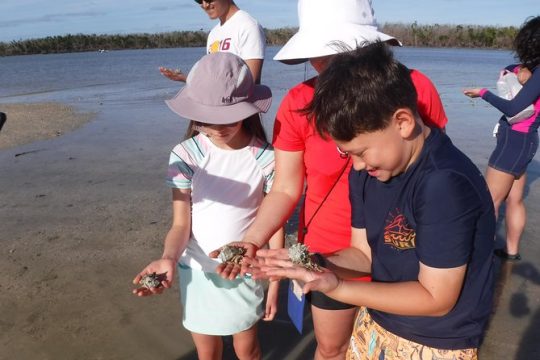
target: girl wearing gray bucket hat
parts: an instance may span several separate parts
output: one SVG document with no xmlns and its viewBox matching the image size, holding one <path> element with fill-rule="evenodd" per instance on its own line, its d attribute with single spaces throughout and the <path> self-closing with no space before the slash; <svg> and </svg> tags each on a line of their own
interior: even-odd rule
<svg viewBox="0 0 540 360">
<path fill-rule="evenodd" d="M 166 101 L 171 110 L 190 121 L 187 139 L 175 147 L 170 154 L 167 183 L 172 188 L 173 208 L 172 226 L 165 239 L 162 258 L 152 262 L 135 277 L 134 283 L 143 285 L 132 292 L 139 296 L 158 294 L 171 287 L 175 272 L 178 272 L 183 313 L 183 324 L 191 333 L 200 358 L 222 358 L 223 346 L 221 336 L 233 335 L 235 354 L 241 359 L 261 359 L 257 332 L 258 319 L 273 320 L 277 310 L 278 281 L 272 281 L 268 287 L 267 304 L 263 305 L 264 292 L 263 284 L 248 277 L 225 280 L 214 272 L 220 261 L 207 256 L 211 251 L 243 236 L 254 217 L 265 193 L 269 192 L 274 176 L 274 154 L 272 146 L 266 141 L 259 114 L 270 107 L 272 94 L 268 87 L 255 84 L 247 64 L 237 56 L 230 53 L 219 52 L 205 56 L 194 65 L 187 78 L 186 86 L 173 98 Z M 230 247 L 221 260 L 241 262 L 242 253 Z M 283 248 L 283 233 L 278 229 L 270 241 L 270 248 Z"/>
<path fill-rule="evenodd" d="M 300 199 L 306 187 L 304 203 L 300 214 L 299 241 L 308 246 L 311 252 L 330 254 L 350 246 L 354 241 L 351 232 L 351 211 L 348 196 L 348 175 L 350 168 L 348 157 L 338 153 L 332 140 L 321 137 L 302 111 L 312 99 L 317 76 L 293 87 L 283 99 L 275 118 L 273 143 L 276 153 L 276 177 L 273 189 L 263 202 L 255 220 L 242 240 L 251 255 L 254 249 L 265 244 L 273 232 L 284 224 Z M 378 30 L 370 0 L 298 0 L 299 30 L 277 54 L 274 59 L 288 64 L 309 61 L 319 74 L 324 71 L 335 54 L 380 40 L 398 46 L 397 39 Z M 333 359 L 344 358 L 349 342 L 356 310 L 354 306 L 335 301 L 318 292 L 312 292 L 310 299 L 313 321 L 317 343 L 315 359 Z M 418 71 L 413 70 L 410 74 L 417 89 L 419 112 L 424 121 L 432 126 L 444 127 L 447 121 L 439 95 L 430 80 Z M 338 265 L 341 259 L 329 258 Z M 228 276 L 228 272 L 222 272 L 223 276 Z"/>
</svg>

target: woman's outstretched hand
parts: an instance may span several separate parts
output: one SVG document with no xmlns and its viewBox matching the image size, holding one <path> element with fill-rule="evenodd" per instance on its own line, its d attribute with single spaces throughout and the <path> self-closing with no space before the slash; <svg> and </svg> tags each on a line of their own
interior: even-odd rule
<svg viewBox="0 0 540 360">
<path fill-rule="evenodd" d="M 314 290 L 326 293 L 330 292 L 336 289 L 341 281 L 333 272 L 325 268 L 321 268 L 322 271 L 316 271 L 307 269 L 300 265 L 293 264 L 289 257 L 288 249 L 262 249 L 257 251 L 256 258 L 245 259 L 244 262 L 249 266 L 248 271 L 254 279 L 266 279 L 275 280 L 283 278 L 294 279 L 304 283 L 303 290 L 304 293 Z"/>
<path fill-rule="evenodd" d="M 249 273 L 248 266 L 245 260 L 250 258 L 254 258 L 258 248 L 255 244 L 248 242 L 233 242 L 226 245 L 228 246 L 235 247 L 239 247 L 245 249 L 244 258 L 241 265 L 227 263 L 223 263 L 217 266 L 216 273 L 225 279 L 233 280 L 239 275 L 244 276 Z M 212 258 L 217 258 L 222 248 L 212 251 L 208 256 Z"/>
</svg>

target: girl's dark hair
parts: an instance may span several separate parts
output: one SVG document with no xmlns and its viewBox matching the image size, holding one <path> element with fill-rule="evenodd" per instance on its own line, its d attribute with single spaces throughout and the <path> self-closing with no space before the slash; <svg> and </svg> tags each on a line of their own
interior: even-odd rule
<svg viewBox="0 0 540 360">
<path fill-rule="evenodd" d="M 268 142 L 266 134 L 261 122 L 261 114 L 257 113 L 243 120 L 242 127 L 250 134 L 266 142 Z M 189 124 L 185 134 L 184 139 L 188 139 L 199 134 L 199 132 L 197 129 L 199 122 L 191 120 Z"/>
<path fill-rule="evenodd" d="M 522 26 L 519 31 L 514 40 L 514 47 L 515 53 L 521 64 L 531 71 L 540 64 L 540 16 L 536 16 L 528 19 Z"/>
<path fill-rule="evenodd" d="M 398 108 L 408 108 L 417 113 L 417 94 L 410 75 L 410 70 L 395 59 L 388 45 L 382 42 L 377 42 L 335 56 L 329 66 L 319 77 L 313 100 L 304 110 L 310 120 L 314 120 L 318 132 L 324 137 L 328 134 L 335 139 L 341 141 L 351 141 L 357 134 L 372 132 L 386 128 L 390 122 L 392 116 Z"/>
</svg>

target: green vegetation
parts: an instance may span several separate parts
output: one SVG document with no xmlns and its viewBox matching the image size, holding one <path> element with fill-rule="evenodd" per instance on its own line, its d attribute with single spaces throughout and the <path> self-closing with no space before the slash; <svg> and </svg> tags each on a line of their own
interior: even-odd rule
<svg viewBox="0 0 540 360">
<path fill-rule="evenodd" d="M 512 43 L 519 29 L 515 27 L 471 26 L 473 25 L 418 25 L 416 22 L 412 24 L 404 24 L 398 23 L 392 24 L 385 24 L 382 30 L 386 33 L 394 36 L 407 46 L 430 47 L 448 47 L 477 48 L 512 49 Z"/>
<path fill-rule="evenodd" d="M 0 42 L 0 56 L 38 54 L 110 50 L 188 47 L 200 47 L 205 46 L 207 33 L 203 31 L 181 31 L 175 32 L 152 34 L 105 35 L 86 35 L 82 34 L 59 36 L 50 36 L 45 38 L 14 41 L 7 43 Z M 385 24 L 381 30 L 388 34 L 392 34 L 406 46 L 429 47 L 450 47 L 483 48 L 510 49 L 518 29 L 514 27 L 504 27 L 461 25 L 420 25 L 416 23 L 411 24 L 393 23 Z M 282 45 L 296 32 L 297 28 L 281 28 L 279 29 L 266 29 L 267 43 L 271 45 Z"/>
</svg>

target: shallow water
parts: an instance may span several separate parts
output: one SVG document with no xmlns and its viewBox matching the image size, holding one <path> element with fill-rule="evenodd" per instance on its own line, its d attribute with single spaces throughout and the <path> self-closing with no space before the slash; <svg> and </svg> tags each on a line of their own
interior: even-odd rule
<svg viewBox="0 0 540 360">
<path fill-rule="evenodd" d="M 173 132 L 181 136 L 186 124 L 171 114 L 163 103 L 164 99 L 172 97 L 182 84 L 168 80 L 159 74 L 158 66 L 179 68 L 187 72 L 193 64 L 203 54 L 204 48 L 181 48 L 175 49 L 127 50 L 120 51 L 4 57 L 0 59 L 0 103 L 57 101 L 71 104 L 83 109 L 98 110 L 105 112 L 109 109 L 123 108 L 125 117 L 136 123 L 139 131 L 156 131 L 148 118 L 159 117 L 170 125 L 176 124 Z M 499 69 L 514 61 L 509 51 L 491 50 L 455 49 L 395 48 L 396 56 L 408 66 L 420 70 L 429 76 L 438 88 L 449 118 L 448 133 L 453 139 L 480 167 L 485 166 L 486 159 L 493 146 L 491 131 L 499 116 L 498 112 L 482 100 L 472 100 L 462 95 L 462 89 L 471 86 L 494 87 Z M 270 60 L 277 51 L 278 47 L 268 47 L 263 72 L 263 83 L 271 87 L 274 95 L 272 107 L 264 117 L 264 126 L 270 135 L 275 113 L 282 98 L 290 87 L 315 74 L 309 65 L 289 66 Z M 125 124 L 115 120 L 118 114 L 106 120 L 109 126 L 123 133 Z M 169 129 L 162 128 L 164 138 L 170 135 Z M 131 140 L 126 136 L 123 141 L 127 142 Z"/>
<path fill-rule="evenodd" d="M 182 85 L 163 78 L 156 69 L 161 65 L 187 70 L 204 53 L 202 48 L 192 48 L 10 57 L 0 58 L 0 112 L 2 103 L 55 101 L 68 103 L 84 110 L 99 111 L 96 119 L 74 132 L 55 138 L 0 151 L 0 241 L 5 249 L 12 249 L 0 262 L 3 273 L 16 278 L 18 285 L 0 297 L 12 309 L 0 323 L 2 340 L 0 350 L 14 358 L 54 358 L 59 349 L 77 358 L 116 358 L 141 358 L 140 343 L 150 338 L 161 346 L 145 346 L 149 358 L 194 359 L 188 334 L 179 335 L 177 300 L 173 295 L 151 302 L 150 311 L 140 311 L 142 305 L 131 298 L 127 283 L 151 253 L 159 256 L 162 239 L 168 226 L 170 194 L 163 181 L 170 149 L 181 140 L 186 123 L 168 110 L 163 100 L 173 96 Z M 491 131 L 499 116 L 498 112 L 481 100 L 474 101 L 461 94 L 462 88 L 470 86 L 494 87 L 499 69 L 513 61 L 509 51 L 399 48 L 395 53 L 405 64 L 423 71 L 431 78 L 439 90 L 449 118 L 448 135 L 483 170 L 495 143 Z M 540 256 L 539 236 L 536 221 L 540 212 L 540 163 L 535 159 L 529 168 L 526 195 L 529 223 L 522 240 L 524 260 L 518 264 L 503 264 L 498 281 L 498 294 L 491 326 L 482 349 L 485 359 L 514 359 L 539 358 L 538 333 L 540 326 L 540 273 L 537 260 Z M 266 359 L 304 359 L 310 356 L 296 355 L 305 347 L 310 355 L 314 345 L 312 333 L 298 337 L 283 314 L 277 322 L 261 325 L 261 331 L 271 335 L 262 338 Z M 273 88 L 274 102 L 264 121 L 270 131 L 277 106 L 289 87 L 315 74 L 303 65 L 287 66 L 267 59 L 263 72 L 263 82 Z M 160 310 L 163 303 L 177 310 L 172 316 Z M 43 268 L 36 268 L 39 258 L 47 258 Z M 269 48 L 267 58 L 271 58 L 278 48 Z M 35 296 L 28 301 L 27 290 Z M 35 317 L 27 315 L 30 311 L 39 313 Z M 45 296 L 54 291 L 54 300 Z M 58 321 L 58 314 L 67 314 Z M 501 228 L 498 241 L 503 240 Z"/>
</svg>

